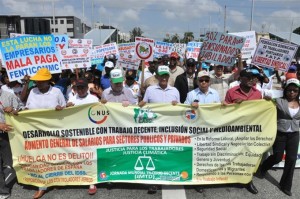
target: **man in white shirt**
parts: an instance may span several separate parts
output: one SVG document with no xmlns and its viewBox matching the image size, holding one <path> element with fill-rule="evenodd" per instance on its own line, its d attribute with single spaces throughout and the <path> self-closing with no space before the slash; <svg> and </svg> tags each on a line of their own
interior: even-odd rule
<svg viewBox="0 0 300 199">
<path fill-rule="evenodd" d="M 88 81 L 84 78 L 78 78 L 80 79 L 76 80 L 75 84 L 77 92 L 77 93 L 68 100 L 67 107 L 73 106 L 76 105 L 80 105 L 92 103 L 95 103 L 99 101 L 97 97 L 93 95 L 88 92 Z"/>
</svg>

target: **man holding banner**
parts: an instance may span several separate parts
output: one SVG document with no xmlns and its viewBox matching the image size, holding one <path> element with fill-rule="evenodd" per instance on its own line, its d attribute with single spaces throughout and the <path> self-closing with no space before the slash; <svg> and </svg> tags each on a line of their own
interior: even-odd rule
<svg viewBox="0 0 300 199">
<path fill-rule="evenodd" d="M 262 99 L 262 96 L 260 91 L 253 87 L 254 83 L 253 78 L 254 80 L 254 75 L 251 70 L 247 69 L 245 69 L 240 72 L 240 85 L 232 88 L 227 91 L 225 98 L 225 103 L 228 104 L 237 103 L 239 104 L 247 100 L 255 100 Z M 251 180 L 245 187 L 247 190 L 253 194 L 257 194 L 259 192 L 258 191 Z"/>
</svg>

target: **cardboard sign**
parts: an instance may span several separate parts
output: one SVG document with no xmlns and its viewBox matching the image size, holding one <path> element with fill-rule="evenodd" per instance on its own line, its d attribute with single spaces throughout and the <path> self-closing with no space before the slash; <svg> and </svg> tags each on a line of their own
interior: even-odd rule
<svg viewBox="0 0 300 199">
<path fill-rule="evenodd" d="M 83 68 L 87 68 L 91 67 L 91 49 L 85 48 L 76 48 L 72 49 L 66 49 L 60 50 L 61 61 L 62 65 L 62 69 L 68 69 Z"/>
<path fill-rule="evenodd" d="M 253 56 L 255 52 L 256 48 L 256 35 L 255 31 L 249 31 L 245 32 L 241 32 L 233 33 L 228 33 L 230 34 L 238 36 L 243 37 L 246 39 L 244 44 L 241 50 L 243 60 L 244 59 L 251 59 Z"/>
<path fill-rule="evenodd" d="M 101 63 L 105 56 L 107 56 L 111 54 L 115 54 L 118 58 L 119 54 L 118 47 L 116 43 L 116 42 L 112 43 L 111 43 L 98 46 L 95 46 L 92 54 L 92 63 L 95 64 Z"/>
<path fill-rule="evenodd" d="M 68 43 L 68 47 L 71 48 L 85 48 L 92 49 L 93 45 L 93 40 L 91 39 L 69 39 Z"/>
<path fill-rule="evenodd" d="M 259 42 L 253 58 L 251 63 L 258 66 L 269 68 L 278 68 L 278 70 L 285 71 L 287 70 L 298 48 L 298 46 L 293 44 L 281 42 L 278 41 L 261 38 Z"/>
<path fill-rule="evenodd" d="M 135 40 L 135 50 L 137 58 L 148 61 L 153 61 L 154 41 L 153 39 L 140 37 L 136 37 Z"/>
<path fill-rule="evenodd" d="M 133 42 L 129 43 L 126 43 L 118 44 L 119 55 L 119 59 L 117 61 L 117 66 L 119 66 L 119 68 L 126 68 L 136 70 L 138 69 L 140 63 L 140 59 L 138 59 L 134 56 L 135 54 L 135 43 Z"/>
<path fill-rule="evenodd" d="M 236 56 L 239 53 L 243 46 L 245 41 L 245 38 L 220 32 L 207 32 L 205 37 L 204 42 L 201 48 L 200 55 L 202 57 L 207 61 L 205 62 L 213 63 L 217 65 L 229 66 L 233 66 L 235 62 Z"/>
<path fill-rule="evenodd" d="M 171 51 L 173 52 L 177 52 L 178 53 L 180 57 L 184 58 L 185 56 L 186 47 L 187 47 L 185 43 L 174 43 Z"/>
<path fill-rule="evenodd" d="M 159 41 L 155 41 L 154 56 L 156 58 L 162 57 L 164 55 L 170 55 L 172 51 L 173 45 L 172 43 L 165 42 Z"/>
<path fill-rule="evenodd" d="M 26 75 L 32 76 L 36 73 L 38 69 L 43 68 L 48 68 L 51 73 L 60 73 L 61 71 L 60 63 L 58 53 L 55 44 L 53 35 L 34 35 L 30 36 L 26 36 L 16 37 L 12 39 L 6 39 L 0 41 L 0 47 L 3 59 L 4 63 L 5 62 L 7 74 L 10 81 L 20 80 Z"/>
<path fill-rule="evenodd" d="M 189 59 L 187 58 L 192 58 L 196 60 L 197 62 L 199 54 L 201 46 L 202 46 L 202 42 L 188 42 L 187 47 L 186 58 Z"/>
</svg>

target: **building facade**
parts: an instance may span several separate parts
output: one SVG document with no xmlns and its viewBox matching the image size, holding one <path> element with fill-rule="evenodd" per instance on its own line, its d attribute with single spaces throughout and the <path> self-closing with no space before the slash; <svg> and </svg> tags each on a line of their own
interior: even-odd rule
<svg viewBox="0 0 300 199">
<path fill-rule="evenodd" d="M 10 33 L 21 33 L 21 28 L 20 21 L 21 17 L 18 15 L 0 15 L 0 39 L 4 39 L 9 38 Z"/>
</svg>

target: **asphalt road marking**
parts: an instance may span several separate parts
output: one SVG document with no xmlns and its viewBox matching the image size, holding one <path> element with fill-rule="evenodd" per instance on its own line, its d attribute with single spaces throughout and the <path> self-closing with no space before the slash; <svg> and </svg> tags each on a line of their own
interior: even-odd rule
<svg viewBox="0 0 300 199">
<path fill-rule="evenodd" d="M 186 195 L 185 191 L 184 186 L 175 186 L 171 185 L 173 186 L 162 186 L 162 199 L 186 199 Z"/>
</svg>

